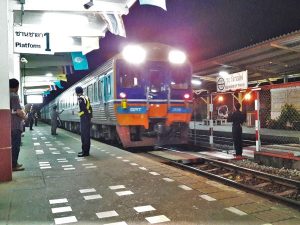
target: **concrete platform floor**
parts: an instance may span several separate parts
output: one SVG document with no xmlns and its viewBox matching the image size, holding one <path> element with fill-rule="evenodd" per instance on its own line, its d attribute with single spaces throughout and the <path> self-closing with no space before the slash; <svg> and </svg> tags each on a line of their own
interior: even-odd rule
<svg viewBox="0 0 300 225">
<path fill-rule="evenodd" d="M 186 172 L 143 157 L 96 141 L 92 141 L 91 156 L 84 158 L 76 158 L 81 146 L 80 136 L 58 129 L 58 136 L 50 136 L 50 129 L 48 125 L 41 124 L 32 131 L 26 131 L 20 155 L 19 163 L 23 164 L 27 170 L 13 173 L 13 181 L 0 184 L 0 225 L 13 225 L 76 224 L 88 225 L 92 224 L 129 225 L 159 224 L 174 225 L 247 225 L 283 225 L 287 224 L 292 225 L 300 224 L 300 211 L 265 199 Z"/>
</svg>

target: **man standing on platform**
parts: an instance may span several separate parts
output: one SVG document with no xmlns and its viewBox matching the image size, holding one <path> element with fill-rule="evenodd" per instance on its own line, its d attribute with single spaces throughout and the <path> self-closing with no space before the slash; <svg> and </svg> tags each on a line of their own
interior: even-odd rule
<svg viewBox="0 0 300 225">
<path fill-rule="evenodd" d="M 11 129 L 12 161 L 12 170 L 15 171 L 21 171 L 25 169 L 22 166 L 22 164 L 18 164 L 18 159 L 20 150 L 21 140 L 21 136 L 23 129 L 23 120 L 27 119 L 26 118 L 26 115 L 22 108 L 20 104 L 20 100 L 18 95 L 19 85 L 19 81 L 13 78 L 9 80 L 10 95 L 10 99 L 11 121 Z"/>
<path fill-rule="evenodd" d="M 92 113 L 92 109 L 89 98 L 88 97 L 83 95 L 83 91 L 82 87 L 79 86 L 75 88 L 75 91 L 78 97 L 79 108 L 79 112 L 78 114 L 80 117 L 80 128 L 81 136 L 82 148 L 82 152 L 78 152 L 78 157 L 82 157 L 89 156 L 90 148 L 90 132 Z"/>
<path fill-rule="evenodd" d="M 232 122 L 232 133 L 235 151 L 236 151 L 236 158 L 240 159 L 241 158 L 242 158 L 243 147 L 242 140 L 242 125 L 245 121 L 246 123 L 246 114 L 240 111 L 241 105 L 240 103 L 236 103 L 235 106 L 235 112 L 234 112 L 231 114 L 229 116 L 227 120 L 228 122 Z"/>
<path fill-rule="evenodd" d="M 57 110 L 57 106 L 55 106 L 57 105 L 53 106 L 52 112 L 50 113 L 51 123 L 51 135 L 57 135 L 56 131 L 58 124 L 59 121 L 60 123 L 60 119 L 59 115 L 65 110 L 63 110 L 59 112 Z"/>
</svg>

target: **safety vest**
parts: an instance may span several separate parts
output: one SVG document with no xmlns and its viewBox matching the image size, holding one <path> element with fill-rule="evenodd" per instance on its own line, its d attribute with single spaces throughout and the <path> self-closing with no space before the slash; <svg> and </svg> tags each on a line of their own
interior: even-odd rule
<svg viewBox="0 0 300 225">
<path fill-rule="evenodd" d="M 89 115 L 92 115 L 92 110 L 89 98 L 86 96 L 82 95 L 78 97 L 81 98 L 84 100 L 84 103 L 87 111 Z M 79 111 L 78 115 L 81 117 L 81 116 L 85 114 L 85 111 Z"/>
</svg>

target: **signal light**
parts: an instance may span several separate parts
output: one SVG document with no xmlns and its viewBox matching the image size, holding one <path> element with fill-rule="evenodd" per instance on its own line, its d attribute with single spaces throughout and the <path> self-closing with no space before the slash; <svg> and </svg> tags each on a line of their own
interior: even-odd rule
<svg viewBox="0 0 300 225">
<path fill-rule="evenodd" d="M 219 102 L 223 102 L 224 101 L 224 97 L 223 96 L 219 96 L 218 99 Z"/>
<path fill-rule="evenodd" d="M 251 95 L 252 94 L 248 93 L 246 95 L 245 93 L 244 99 L 248 101 L 251 100 Z"/>
<path fill-rule="evenodd" d="M 189 99 L 190 98 L 190 94 L 186 93 L 185 95 L 184 93 L 184 99 Z"/>
<path fill-rule="evenodd" d="M 121 99 L 126 98 L 126 93 L 122 92 L 118 95 L 120 95 L 120 98 L 123 98 Z"/>
</svg>

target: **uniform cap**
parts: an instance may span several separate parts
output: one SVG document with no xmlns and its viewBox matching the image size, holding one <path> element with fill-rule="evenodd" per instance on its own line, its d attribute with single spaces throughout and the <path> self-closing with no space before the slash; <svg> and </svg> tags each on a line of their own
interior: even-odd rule
<svg viewBox="0 0 300 225">
<path fill-rule="evenodd" d="M 80 86 L 76 87 L 75 90 L 76 94 L 84 93 L 83 92 L 83 88 Z"/>
</svg>

